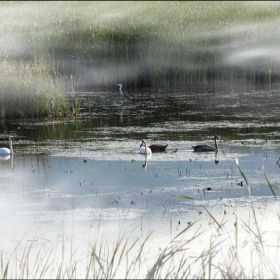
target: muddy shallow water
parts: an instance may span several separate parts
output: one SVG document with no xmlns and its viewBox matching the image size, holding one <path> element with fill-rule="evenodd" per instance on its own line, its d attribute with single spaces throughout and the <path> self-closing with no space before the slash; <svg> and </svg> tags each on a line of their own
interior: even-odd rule
<svg viewBox="0 0 280 280">
<path fill-rule="evenodd" d="M 134 230 L 134 235 L 144 235 L 154 229 L 157 240 L 170 240 L 180 229 L 205 216 L 204 206 L 224 215 L 233 213 L 233 209 L 246 207 L 250 201 L 248 187 L 237 168 L 236 157 L 247 178 L 256 204 L 262 205 L 271 200 L 272 194 L 265 179 L 265 173 L 271 184 L 279 187 L 280 128 L 279 124 L 280 110 L 278 85 L 273 88 L 255 88 L 215 89 L 210 92 L 204 89 L 191 89 L 184 91 L 163 91 L 128 93 L 134 98 L 132 102 L 122 102 L 117 92 L 96 92 L 78 93 L 83 100 L 82 104 L 81 117 L 46 120 L 26 120 L 2 122 L 0 127 L 1 147 L 7 146 L 6 134 L 13 134 L 16 140 L 13 157 L 0 159 L 1 224 L 2 248 L 11 249 L 20 238 L 31 227 L 36 228 L 37 244 L 41 246 L 57 238 L 63 227 L 65 237 L 85 246 L 95 236 L 88 233 L 92 228 L 96 229 L 100 220 L 102 225 L 101 234 L 109 241 L 119 235 L 120 228 L 124 231 Z M 141 139 L 146 139 L 148 144 L 155 143 L 168 144 L 167 153 L 154 154 L 147 158 L 138 154 Z M 219 153 L 194 153 L 191 146 L 200 143 L 214 145 L 213 135 L 220 135 Z M 177 197 L 185 196 L 193 199 Z M 25 242 L 33 238 L 29 236 Z"/>
</svg>

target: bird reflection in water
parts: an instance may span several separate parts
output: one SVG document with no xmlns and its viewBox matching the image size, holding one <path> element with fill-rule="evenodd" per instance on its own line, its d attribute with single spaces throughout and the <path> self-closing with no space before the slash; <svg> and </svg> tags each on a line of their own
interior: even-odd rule
<svg viewBox="0 0 280 280">
<path fill-rule="evenodd" d="M 143 169 L 147 170 L 148 162 L 148 161 L 151 157 L 151 154 L 147 155 L 145 155 L 145 160 L 144 164 L 142 164 Z"/>
<path fill-rule="evenodd" d="M 218 156 L 219 152 L 217 150 L 215 153 L 215 162 L 214 160 L 215 164 L 218 164 L 219 162 L 219 157 Z"/>
<path fill-rule="evenodd" d="M 123 108 L 122 111 L 121 109 L 119 114 L 120 116 L 120 124 L 124 123 L 123 122 L 123 116 L 125 115 L 129 115 L 130 111 L 130 108 L 128 107 Z"/>
<path fill-rule="evenodd" d="M 0 161 L 5 161 L 10 159 L 12 157 L 9 155 L 0 155 Z"/>
<path fill-rule="evenodd" d="M 6 164 L 6 162 L 10 161 L 10 168 L 12 169 L 14 168 L 13 163 L 13 155 L 0 155 L 0 161 L 4 162 L 2 163 L 6 165 L 9 163 Z"/>
</svg>

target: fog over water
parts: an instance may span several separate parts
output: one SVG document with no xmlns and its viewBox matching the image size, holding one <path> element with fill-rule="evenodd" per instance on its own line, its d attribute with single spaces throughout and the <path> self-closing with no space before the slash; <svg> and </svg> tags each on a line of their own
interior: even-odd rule
<svg viewBox="0 0 280 280">
<path fill-rule="evenodd" d="M 94 87 L 94 82 L 107 85 L 127 80 L 130 84 L 132 79 L 147 79 L 148 71 L 209 71 L 217 71 L 216 75 L 220 79 L 230 79 L 226 73 L 230 69 L 235 78 L 243 75 L 241 70 L 248 71 L 248 75 L 276 75 L 278 80 L 279 66 L 279 57 L 278 46 L 280 42 L 278 20 L 280 7 L 278 2 L 226 2 L 222 4 L 217 2 L 193 3 L 147 3 L 101 2 L 66 4 L 68 3 L 23 3 L 2 4 L 0 13 L 2 20 L 0 39 L 0 55 L 8 64 L 19 57 L 23 57 L 25 62 L 33 61 L 38 57 L 42 57 L 53 71 L 59 72 L 64 78 L 68 89 L 72 86 L 71 77 L 75 79 L 75 86 L 81 88 Z M 88 37 L 92 32 L 93 40 Z M 277 78 L 272 76 L 272 80 Z"/>
</svg>

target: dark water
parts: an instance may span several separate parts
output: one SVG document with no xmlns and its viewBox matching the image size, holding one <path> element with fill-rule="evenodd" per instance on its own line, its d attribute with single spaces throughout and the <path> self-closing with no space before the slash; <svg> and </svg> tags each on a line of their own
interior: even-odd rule
<svg viewBox="0 0 280 280">
<path fill-rule="evenodd" d="M 48 140 L 71 142 L 79 141 L 110 140 L 140 140 L 144 138 L 150 141 L 203 141 L 205 137 L 217 134 L 221 136 L 224 141 L 246 139 L 279 140 L 279 87 L 274 84 L 274 88 L 250 88 L 218 89 L 210 91 L 202 88 L 167 92 L 160 90 L 129 93 L 133 98 L 132 102 L 127 101 L 123 103 L 117 91 L 107 92 L 89 92 L 77 94 L 82 100 L 81 116 L 75 119 L 69 118 L 46 120 L 31 120 L 2 123 L 0 128 L 2 139 L 5 133 L 13 132 L 22 140 L 31 140 L 44 143 Z"/>
<path fill-rule="evenodd" d="M 264 177 L 265 173 L 273 186 L 279 186 L 280 128 L 279 124 L 280 110 L 278 86 L 267 88 L 217 89 L 210 92 L 206 89 L 190 89 L 183 91 L 158 91 L 128 92 L 134 98 L 132 102 L 122 102 L 117 92 L 90 92 L 77 94 L 82 100 L 81 116 L 74 118 L 70 117 L 58 119 L 6 121 L 1 123 L 1 147 L 7 146 L 6 134 L 15 135 L 14 154 L 13 158 L 0 160 L 1 221 L 3 230 L 12 247 L 14 241 L 12 237 L 20 226 L 26 231 L 33 223 L 40 228 L 37 232 L 42 240 L 51 240 L 61 229 L 61 223 L 64 222 L 66 237 L 73 235 L 73 223 L 85 232 L 89 227 L 96 226 L 100 218 L 104 225 L 104 235 L 109 232 L 116 234 L 125 220 L 127 228 L 136 228 L 139 233 L 157 228 L 159 234 L 171 236 L 180 228 L 199 218 L 203 207 L 216 208 L 227 211 L 233 207 L 245 207 L 250 201 L 248 187 L 237 168 L 236 157 L 245 174 L 255 201 L 261 203 L 271 199 L 272 194 Z M 155 143 L 168 144 L 167 153 L 153 155 L 147 159 L 138 153 L 141 139 L 146 139 L 148 144 Z M 213 153 L 194 153 L 191 146 L 200 143 L 214 145 L 213 135 L 220 135 L 218 156 Z M 79 231 L 77 238 L 84 241 Z M 183 198 L 177 195 L 193 198 Z"/>
</svg>

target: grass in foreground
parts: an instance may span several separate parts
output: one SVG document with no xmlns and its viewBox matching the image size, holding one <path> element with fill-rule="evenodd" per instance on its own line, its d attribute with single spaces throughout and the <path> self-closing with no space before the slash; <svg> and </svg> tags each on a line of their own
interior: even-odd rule
<svg viewBox="0 0 280 280">
<path fill-rule="evenodd" d="M 38 248 L 35 245 L 36 236 L 29 246 L 23 246 L 24 250 L 18 250 L 25 237 L 20 241 L 15 249 L 11 254 L 1 253 L 0 263 L 1 277 L 5 279 L 9 278 L 24 279 L 46 278 L 73 279 L 81 278 L 90 279 L 129 279 L 174 279 L 199 278 L 250 279 L 279 278 L 279 258 L 280 240 L 278 235 L 268 235 L 267 228 L 268 224 L 264 224 L 266 210 L 270 219 L 273 215 L 275 220 L 274 231 L 279 221 L 279 214 L 276 209 L 272 212 L 264 207 L 258 212 L 252 199 L 247 212 L 248 216 L 242 218 L 237 210 L 231 221 L 226 221 L 224 215 L 221 221 L 212 213 L 205 208 L 211 222 L 206 223 L 202 226 L 195 222 L 185 228 L 158 252 L 150 254 L 149 252 L 154 242 L 153 232 L 142 238 L 133 238 L 122 235 L 112 244 L 104 238 L 99 239 L 98 230 L 103 225 L 99 224 L 95 238 L 95 243 L 89 244 L 87 253 L 80 249 L 71 242 L 66 242 L 62 233 L 61 242 Z M 251 198 L 249 182 L 237 162 L 239 171 L 246 183 Z M 273 191 L 273 200 L 278 206 L 278 199 Z M 272 187 L 266 175 L 267 186 Z M 177 198 L 188 198 L 182 195 Z"/>
</svg>

